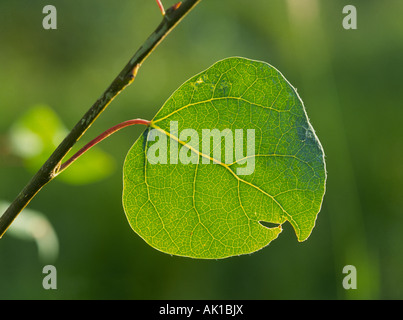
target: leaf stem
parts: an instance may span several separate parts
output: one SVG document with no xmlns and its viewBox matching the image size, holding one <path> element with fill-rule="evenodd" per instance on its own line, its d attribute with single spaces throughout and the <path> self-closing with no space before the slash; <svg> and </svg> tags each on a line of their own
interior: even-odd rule
<svg viewBox="0 0 403 320">
<path fill-rule="evenodd" d="M 58 171 L 58 175 L 63 171 L 88 150 L 114 133 L 126 127 L 138 124 L 141 124 L 146 126 L 150 126 L 150 121 L 141 119 L 132 119 L 118 124 L 110 128 L 92 140 L 83 147 L 78 151 L 68 160 L 61 165 Z"/>
<path fill-rule="evenodd" d="M 74 127 L 53 153 L 22 190 L 0 218 L 0 239 L 14 220 L 18 215 L 44 186 L 56 177 L 60 171 L 62 160 L 81 137 L 118 94 L 134 81 L 135 77 L 140 66 L 170 32 L 201 0 L 186 0 L 179 6 L 175 6 L 170 10 L 165 13 L 161 22 L 150 36 L 146 40 L 102 95 L 92 106 L 77 123 Z"/>
<path fill-rule="evenodd" d="M 161 12 L 164 17 L 165 15 L 165 10 L 163 5 L 161 1 L 162 0 L 156 0 L 156 1 Z"/>
</svg>

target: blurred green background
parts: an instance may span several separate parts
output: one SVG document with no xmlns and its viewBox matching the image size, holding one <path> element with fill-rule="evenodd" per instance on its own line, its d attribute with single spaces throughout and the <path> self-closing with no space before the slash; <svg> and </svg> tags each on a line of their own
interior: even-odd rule
<svg viewBox="0 0 403 320">
<path fill-rule="evenodd" d="M 297 89 L 304 102 L 311 121 L 325 150 L 328 174 L 327 193 L 313 233 L 306 242 L 299 243 L 290 225 L 286 224 L 280 237 L 266 248 L 254 254 L 214 261 L 196 260 L 166 255 L 151 248 L 131 230 L 121 206 L 122 166 L 126 153 L 144 128 L 131 127 L 114 135 L 99 146 L 100 158 L 105 159 L 105 171 L 85 179 L 89 167 L 76 168 L 79 179 L 58 178 L 45 187 L 29 205 L 29 209 L 40 212 L 37 216 L 42 233 L 26 221 L 12 227 L 0 241 L 0 299 L 403 299 L 403 162 L 402 97 L 403 45 L 402 0 L 354 0 L 279 0 L 246 2 L 242 0 L 204 0 L 177 27 L 143 65 L 134 83 L 116 98 L 83 138 L 81 145 L 115 124 L 133 118 L 151 119 L 174 90 L 187 79 L 224 57 L 239 56 L 266 61 L 278 68 Z M 106 88 L 162 18 L 154 0 L 89 0 L 77 3 L 56 0 L 50 1 L 2 0 L 0 8 L 0 201 L 11 202 L 31 177 L 40 157 L 47 156 L 61 139 L 60 134 L 71 128 Z M 35 126 L 58 134 L 45 146 L 34 139 L 24 141 L 34 152 L 28 157 L 16 149 L 15 142 L 25 133 L 15 135 L 16 129 L 38 110 L 44 111 L 52 123 L 61 122 L 58 128 L 49 129 L 46 122 Z M 342 27 L 343 7 L 349 4 L 355 5 L 358 13 L 358 30 L 346 30 Z M 57 267 L 57 290 L 44 290 L 42 269 L 48 263 Z M 42 8 L 51 3 L 57 8 L 57 30 L 44 30 Z M 344 265 L 354 265 L 357 270 L 357 290 L 345 290 L 342 285 Z M 166 8 L 176 2 L 165 0 Z"/>
</svg>

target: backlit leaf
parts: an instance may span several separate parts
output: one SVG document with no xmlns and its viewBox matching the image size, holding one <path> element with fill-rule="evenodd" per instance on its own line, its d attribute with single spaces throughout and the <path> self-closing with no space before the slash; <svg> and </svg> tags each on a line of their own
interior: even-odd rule
<svg viewBox="0 0 403 320">
<path fill-rule="evenodd" d="M 303 104 L 296 91 L 278 70 L 266 63 L 242 58 L 229 58 L 218 62 L 208 69 L 185 82 L 167 101 L 152 121 L 151 125 L 134 144 L 128 153 L 124 165 L 124 179 L 123 202 L 127 218 L 134 231 L 153 247 L 166 253 L 189 257 L 215 259 L 254 252 L 264 247 L 277 238 L 282 229 L 281 225 L 287 221 L 292 225 L 299 241 L 307 240 L 312 231 L 324 196 L 326 175 L 323 149 L 307 117 Z M 276 224 L 266 228 L 265 223 Z"/>
</svg>

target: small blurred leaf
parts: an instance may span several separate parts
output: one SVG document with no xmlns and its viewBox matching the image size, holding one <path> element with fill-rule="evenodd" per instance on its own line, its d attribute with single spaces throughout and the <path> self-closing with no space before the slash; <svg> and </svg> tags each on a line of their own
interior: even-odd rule
<svg viewBox="0 0 403 320">
<path fill-rule="evenodd" d="M 52 263 L 57 259 L 59 251 L 59 244 L 57 235 L 53 227 L 46 217 L 42 213 L 29 209 L 24 209 L 23 211 L 16 219 L 10 227 L 7 234 L 23 240 L 34 241 L 36 242 L 38 250 L 38 255 L 41 261 L 47 263 Z M 0 212 L 4 212 L 10 204 L 0 200 Z"/>
<path fill-rule="evenodd" d="M 84 184 L 98 181 L 109 176 L 109 175 L 113 173 L 115 166 L 114 160 L 111 156 L 100 149 L 95 147 L 93 147 L 79 159 L 60 175 L 60 178 L 64 181 L 71 184 Z"/>
<path fill-rule="evenodd" d="M 54 111 L 48 107 L 41 104 L 30 109 L 17 120 L 12 127 L 10 133 L 10 138 L 14 152 L 25 160 L 27 164 L 30 168 L 34 167 L 36 168 L 43 164 L 43 162 L 53 151 L 58 141 L 62 140 L 67 131 Z"/>
<path fill-rule="evenodd" d="M 30 109 L 15 122 L 10 131 L 10 140 L 13 152 L 22 158 L 27 169 L 32 172 L 36 172 L 52 153 L 68 132 L 61 120 L 51 108 L 45 105 L 37 105 Z M 104 179 L 114 171 L 115 165 L 113 157 L 101 150 L 100 148 L 94 147 L 76 162 L 58 178 L 66 183 L 75 184 L 83 184 L 95 182 Z"/>
</svg>

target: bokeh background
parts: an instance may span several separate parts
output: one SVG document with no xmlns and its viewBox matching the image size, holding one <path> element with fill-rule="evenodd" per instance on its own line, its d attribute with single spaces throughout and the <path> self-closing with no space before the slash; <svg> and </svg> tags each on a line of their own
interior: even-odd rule
<svg viewBox="0 0 403 320">
<path fill-rule="evenodd" d="M 143 65 L 134 83 L 116 98 L 83 138 L 81 145 L 115 124 L 133 118 L 151 119 L 174 90 L 187 79 L 224 57 L 239 56 L 266 61 L 278 68 L 297 89 L 305 104 L 308 114 L 326 153 L 328 180 L 324 203 L 311 237 L 305 242 L 299 243 L 290 225 L 286 224 L 280 237 L 266 248 L 254 254 L 213 261 L 197 260 L 166 255 L 151 248 L 131 230 L 121 206 L 122 166 L 126 153 L 144 128 L 131 127 L 115 134 L 86 156 L 70 175 L 60 176 L 41 191 L 0 242 L 0 299 L 403 299 L 403 162 L 402 97 L 403 45 L 402 0 L 354 0 L 273 0 L 269 1 L 203 0 L 168 37 Z M 50 1 L 57 9 L 57 30 L 44 30 L 42 26 L 44 1 L 2 0 L 0 6 L 0 208 L 12 201 L 56 145 L 107 87 L 137 49 L 162 19 L 154 0 Z M 358 30 L 344 30 L 342 7 L 355 4 L 358 14 Z M 51 263 L 57 268 L 57 290 L 44 290 L 42 268 Z M 344 265 L 354 265 L 357 270 L 357 290 L 345 290 L 342 285 Z M 164 4 L 167 8 L 175 2 L 166 0 Z"/>
</svg>

